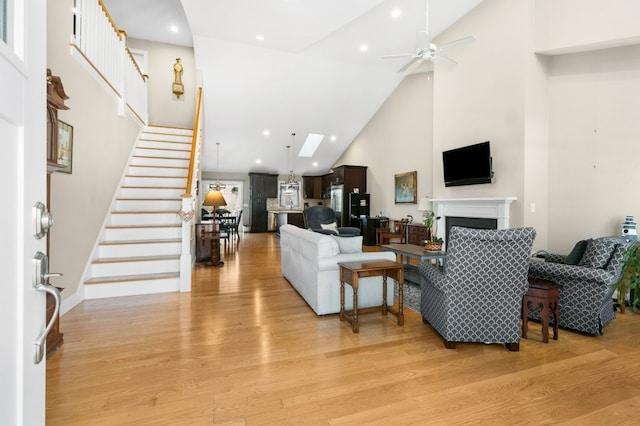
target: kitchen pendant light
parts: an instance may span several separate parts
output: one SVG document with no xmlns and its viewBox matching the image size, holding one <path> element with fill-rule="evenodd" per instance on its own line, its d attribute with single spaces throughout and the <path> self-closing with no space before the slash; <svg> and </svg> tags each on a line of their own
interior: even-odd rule
<svg viewBox="0 0 640 426">
<path fill-rule="evenodd" d="M 292 133 L 292 145 L 288 145 L 287 148 L 288 152 L 287 156 L 289 162 L 289 154 L 290 148 L 294 148 L 291 157 L 290 170 L 289 175 L 285 183 L 286 186 L 284 190 L 288 193 L 293 193 L 299 189 L 300 184 L 295 178 L 294 169 L 295 147 L 295 137 L 296 133 Z"/>
</svg>

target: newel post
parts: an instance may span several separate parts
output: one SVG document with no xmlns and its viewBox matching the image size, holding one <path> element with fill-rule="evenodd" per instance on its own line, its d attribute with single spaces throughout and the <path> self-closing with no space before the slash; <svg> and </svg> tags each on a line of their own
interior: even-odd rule
<svg viewBox="0 0 640 426">
<path fill-rule="evenodd" d="M 180 273 L 180 292 L 191 292 L 192 267 L 193 263 L 192 248 L 192 237 L 194 228 L 193 221 L 195 215 L 193 198 L 189 195 L 183 193 L 182 198 L 182 204 L 181 208 L 177 213 L 180 217 L 182 221 L 181 238 Z"/>
</svg>

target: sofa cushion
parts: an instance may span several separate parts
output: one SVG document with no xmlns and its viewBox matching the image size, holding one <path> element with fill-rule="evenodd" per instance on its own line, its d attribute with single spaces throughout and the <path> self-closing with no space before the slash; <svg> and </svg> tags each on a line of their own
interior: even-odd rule
<svg viewBox="0 0 640 426">
<path fill-rule="evenodd" d="M 604 239 L 595 239 L 588 242 L 582 259 L 578 262 L 578 266 L 584 266 L 592 268 L 604 268 L 608 263 L 618 242 Z"/>
<path fill-rule="evenodd" d="M 330 236 L 337 241 L 339 249 L 341 254 L 350 253 L 362 253 L 362 247 L 363 237 L 359 236 L 355 237 L 355 236 L 346 237 L 334 236 Z"/>
<path fill-rule="evenodd" d="M 565 264 L 576 265 L 579 263 L 583 256 L 585 252 L 587 245 L 590 240 L 582 240 L 578 241 L 570 253 L 566 256 L 565 260 Z"/>
<path fill-rule="evenodd" d="M 332 231 L 336 235 L 338 235 L 337 224 L 336 222 L 331 222 L 333 223 L 325 224 L 320 223 L 321 229 L 326 230 Z"/>
</svg>

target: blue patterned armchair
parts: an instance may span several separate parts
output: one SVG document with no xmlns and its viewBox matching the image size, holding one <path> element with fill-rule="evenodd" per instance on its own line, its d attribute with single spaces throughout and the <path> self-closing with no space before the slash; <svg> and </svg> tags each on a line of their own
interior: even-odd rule
<svg viewBox="0 0 640 426">
<path fill-rule="evenodd" d="M 614 309 L 612 296 L 614 291 L 611 285 L 617 282 L 622 271 L 622 260 L 624 252 L 632 244 L 627 238 L 615 236 L 579 241 L 569 255 L 550 254 L 546 256 L 545 261 L 531 260 L 528 276 L 550 280 L 560 285 L 559 301 L 560 309 L 559 325 L 568 328 L 590 334 L 602 334 L 604 326 L 615 319 Z M 539 311 L 534 309 L 528 317 L 540 321 Z"/>
<path fill-rule="evenodd" d="M 431 324 L 442 337 L 447 348 L 454 349 L 457 342 L 504 343 L 509 350 L 519 351 L 521 309 L 522 299 L 528 288 L 527 275 L 532 246 L 536 233 L 533 228 L 521 228 L 498 230 L 486 230 L 452 227 L 450 231 L 444 271 L 424 261 L 418 267 L 422 277 L 421 310 L 423 322 Z"/>
</svg>

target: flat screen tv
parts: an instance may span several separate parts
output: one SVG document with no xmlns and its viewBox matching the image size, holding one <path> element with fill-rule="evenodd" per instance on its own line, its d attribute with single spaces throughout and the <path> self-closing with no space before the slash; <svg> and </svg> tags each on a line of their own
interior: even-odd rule
<svg viewBox="0 0 640 426">
<path fill-rule="evenodd" d="M 487 183 L 491 183 L 493 175 L 492 168 L 492 160 L 490 150 L 490 141 L 480 143 L 442 152 L 443 162 L 444 179 L 446 187 Z"/>
</svg>

